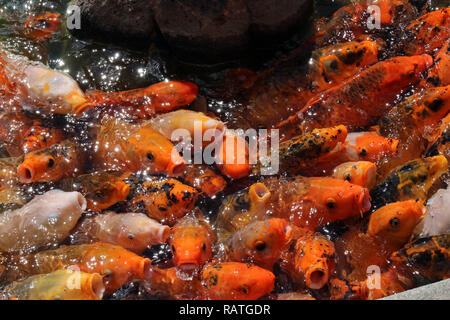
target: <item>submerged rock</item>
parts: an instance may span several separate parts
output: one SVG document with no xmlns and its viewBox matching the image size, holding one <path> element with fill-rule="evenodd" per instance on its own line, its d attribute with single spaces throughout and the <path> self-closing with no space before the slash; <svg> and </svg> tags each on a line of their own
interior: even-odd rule
<svg viewBox="0 0 450 320">
<path fill-rule="evenodd" d="M 81 30 L 73 30 L 76 35 L 87 36 L 102 34 L 112 39 L 135 39 L 149 42 L 157 29 L 173 51 L 185 59 L 196 59 L 198 55 L 204 58 L 229 55 L 243 50 L 256 43 L 264 44 L 271 40 L 278 40 L 282 35 L 286 35 L 295 28 L 304 24 L 303 18 L 309 13 L 312 6 L 312 0 L 177 0 L 132 0 L 74 0 L 72 4 L 79 6 L 81 11 Z"/>
</svg>

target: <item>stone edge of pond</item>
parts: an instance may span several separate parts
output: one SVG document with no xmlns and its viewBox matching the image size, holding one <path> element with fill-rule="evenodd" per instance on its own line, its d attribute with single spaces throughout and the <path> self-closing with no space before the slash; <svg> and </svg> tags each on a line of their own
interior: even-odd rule
<svg viewBox="0 0 450 320">
<path fill-rule="evenodd" d="M 427 285 L 419 287 L 396 294 L 380 299 L 381 300 L 450 300 L 450 279 L 444 280 Z"/>
</svg>

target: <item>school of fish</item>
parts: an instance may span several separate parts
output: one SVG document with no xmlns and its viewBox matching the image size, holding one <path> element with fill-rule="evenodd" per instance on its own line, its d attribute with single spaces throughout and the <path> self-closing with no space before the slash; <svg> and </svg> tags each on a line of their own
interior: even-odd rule
<svg viewBox="0 0 450 320">
<path fill-rule="evenodd" d="M 223 96 L 236 104 L 227 116 L 192 110 L 201 89 L 197 84 L 181 79 L 170 79 L 142 88 L 118 92 L 84 90 L 67 74 L 0 48 L 0 205 L 0 299 L 29 300 L 102 300 L 136 282 L 146 295 L 163 299 L 253 300 L 258 299 L 304 300 L 377 299 L 450 277 L 450 8 L 418 7 L 408 0 L 375 0 L 381 11 L 381 29 L 367 28 L 368 11 L 365 1 L 353 2 L 318 22 L 313 38 L 303 47 L 259 73 L 242 69 L 229 71 L 228 75 L 247 79 Z M 61 26 L 61 14 L 47 12 L 29 16 L 22 26 L 24 36 L 37 42 L 47 41 Z M 258 137 L 257 142 L 276 143 L 272 133 L 278 132 L 279 148 L 264 154 L 235 129 L 267 129 L 267 135 Z M 279 164 L 278 171 L 267 176 L 265 160 L 276 154 Z M 192 162 L 185 156 L 210 153 L 213 162 Z M 307 62 L 301 63 L 297 56 L 307 51 Z"/>
</svg>

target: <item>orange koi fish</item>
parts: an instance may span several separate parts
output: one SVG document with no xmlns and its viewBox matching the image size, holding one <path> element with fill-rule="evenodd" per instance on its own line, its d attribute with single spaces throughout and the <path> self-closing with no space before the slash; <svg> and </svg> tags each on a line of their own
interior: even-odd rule
<svg viewBox="0 0 450 320">
<path fill-rule="evenodd" d="M 346 162 L 342 164 L 337 166 L 333 171 L 332 177 L 338 179 L 349 181 L 350 183 L 354 184 L 370 189 L 374 186 L 376 182 L 376 178 L 377 168 L 375 164 L 371 162 L 367 161 L 358 161 L 354 162 Z"/>
<path fill-rule="evenodd" d="M 428 77 L 426 81 L 427 83 L 437 87 L 442 86 L 446 86 L 450 85 L 450 76 L 448 72 L 450 69 L 450 40 L 448 40 L 436 54 L 435 57 L 435 63 L 428 73 Z"/>
<path fill-rule="evenodd" d="M 105 289 L 102 277 L 97 273 L 88 273 L 66 269 L 61 270 L 57 270 L 48 274 L 32 276 L 24 280 L 14 282 L 10 284 L 1 293 L 11 300 L 101 300 Z M 79 283 L 79 286 L 75 285 Z"/>
<path fill-rule="evenodd" d="M 178 142 L 175 140 L 181 138 L 179 136 L 173 137 L 171 136 L 178 130 L 185 130 L 189 135 L 189 139 L 195 139 L 197 135 L 201 135 L 202 140 L 205 134 L 209 129 L 210 133 L 221 132 L 225 129 L 224 123 L 208 116 L 200 112 L 196 112 L 194 111 L 181 109 L 181 110 L 174 111 L 162 114 L 148 120 L 152 128 L 160 133 L 168 139 L 174 142 Z M 209 144 L 210 142 L 204 141 Z"/>
<path fill-rule="evenodd" d="M 148 125 L 138 125 L 130 124 L 115 118 L 106 117 L 101 121 L 101 126 L 98 130 L 93 152 L 94 160 L 94 166 L 100 169 L 129 171 L 134 172 L 142 170 L 152 174 L 157 173 L 163 173 L 173 176 L 181 174 L 185 168 L 185 162 L 171 142 Z"/>
<path fill-rule="evenodd" d="M 194 206 L 198 197 L 198 192 L 193 188 L 184 184 L 177 180 L 168 178 L 163 178 L 159 179 L 150 177 L 145 181 L 138 181 L 128 180 L 132 187 L 129 196 L 130 201 L 126 205 L 128 210 L 135 212 L 144 212 L 149 216 L 164 224 L 174 225 L 177 220 L 187 214 Z"/>
<path fill-rule="evenodd" d="M 429 55 L 407 57 L 396 57 L 378 63 L 365 69 L 357 75 L 337 86 L 326 91 L 322 94 L 311 99 L 302 110 L 277 126 L 280 130 L 287 126 L 300 123 L 301 132 L 308 132 L 316 128 L 337 126 L 341 124 L 352 130 L 372 125 L 390 109 L 390 105 L 401 91 L 420 80 L 421 74 L 432 64 L 433 60 Z"/>
<path fill-rule="evenodd" d="M 57 182 L 56 186 L 64 191 L 78 191 L 87 199 L 87 208 L 94 211 L 100 211 L 108 208 L 120 201 L 126 201 L 130 191 L 130 187 L 127 183 L 123 181 L 128 174 L 123 174 L 119 172 L 107 171 L 103 171 L 103 172 L 81 175 L 75 178 L 71 178 L 63 179 Z"/>
<path fill-rule="evenodd" d="M 247 264 L 232 262 L 224 262 L 205 266 L 201 274 L 202 284 L 205 288 L 204 296 L 209 299 L 216 300 L 222 300 L 226 299 L 233 300 L 255 300 L 272 291 L 274 286 L 275 277 L 272 272 L 256 266 L 250 266 Z"/>
<path fill-rule="evenodd" d="M 25 183 L 57 181 L 63 178 L 75 177 L 83 173 L 84 169 L 84 161 L 85 155 L 82 147 L 75 142 L 70 140 L 67 140 L 44 149 L 28 153 L 21 164 L 17 167 L 17 174 L 21 183 Z"/>
<path fill-rule="evenodd" d="M 394 138 L 401 141 L 400 146 L 401 149 L 407 149 L 416 148 L 419 155 L 424 151 L 423 141 L 432 131 L 436 124 L 450 112 L 450 86 L 442 87 L 430 88 L 411 96 L 404 101 L 393 108 L 379 121 L 379 131 L 384 136 Z"/>
<path fill-rule="evenodd" d="M 426 207 L 420 202 L 413 200 L 391 203 L 382 207 L 371 214 L 366 234 L 356 229 L 352 229 L 336 241 L 336 249 L 340 258 L 338 263 L 341 276 L 349 280 L 362 280 L 366 277 L 366 273 L 369 266 L 375 265 L 383 269 L 387 264 L 387 260 L 393 252 L 402 247 L 411 237 L 414 229 L 421 220 L 426 214 Z"/>
<path fill-rule="evenodd" d="M 304 279 L 306 286 L 311 289 L 320 289 L 328 283 L 329 278 L 333 275 L 335 266 L 334 256 L 335 254 L 335 248 L 333 242 L 319 234 L 314 234 L 301 237 L 297 240 L 295 247 L 294 265 L 297 272 L 301 274 Z"/>
<path fill-rule="evenodd" d="M 212 246 L 216 238 L 210 225 L 209 224 L 200 213 L 194 213 L 179 219 L 172 229 L 172 232 L 169 241 L 171 248 L 174 263 L 177 268 L 183 272 L 188 274 L 197 271 L 203 267 L 204 263 L 212 258 Z"/>
<path fill-rule="evenodd" d="M 254 186 L 236 193 L 225 199 L 219 211 L 216 223 L 218 227 L 227 230 L 243 226 L 256 218 L 260 219 L 266 216 L 271 216 L 286 219 L 294 225 L 314 231 L 325 224 L 344 219 L 367 212 L 370 208 L 370 198 L 368 190 L 359 186 L 351 184 L 349 182 L 331 178 L 314 178 L 296 177 L 294 178 L 267 178 L 256 185 L 263 185 L 258 188 L 260 192 L 251 192 Z M 252 193 L 256 196 L 253 201 L 250 197 Z"/>
<path fill-rule="evenodd" d="M 18 258 L 20 261 L 11 261 L 7 264 L 11 269 L 6 271 L 8 278 L 16 279 L 25 275 L 46 274 L 61 269 L 66 269 L 72 267 L 78 268 L 81 272 L 92 273 L 97 273 L 103 276 L 104 284 L 106 289 L 104 294 L 110 294 L 127 283 L 135 279 L 148 279 L 151 262 L 148 258 L 141 257 L 121 247 L 106 243 L 99 242 L 91 244 L 64 246 L 54 250 L 41 251 L 32 255 L 22 256 Z"/>
<path fill-rule="evenodd" d="M 24 32 L 25 36 L 32 39 L 41 40 L 46 39 L 51 37 L 51 35 L 59 29 L 61 24 L 61 14 L 57 13 L 47 12 L 37 15 L 33 14 L 28 17 L 24 24 Z"/>
<path fill-rule="evenodd" d="M 194 83 L 185 81 L 164 81 L 149 86 L 149 87 L 119 92 L 113 92 L 91 91 L 86 92 L 87 97 L 87 101 L 81 105 L 77 106 L 73 111 L 78 115 L 90 109 L 99 108 L 106 112 L 109 110 L 120 110 L 121 114 L 129 114 L 138 119 L 147 118 L 158 113 L 168 112 L 191 103 L 196 99 L 198 92 L 198 87 Z"/>
<path fill-rule="evenodd" d="M 25 133 L 25 137 L 22 149 L 25 154 L 33 151 L 40 150 L 61 142 L 67 138 L 65 135 L 63 130 L 57 128 L 51 127 L 37 126 L 33 126 Z"/>
<path fill-rule="evenodd" d="M 376 63 L 378 51 L 377 44 L 371 41 L 364 41 L 360 42 L 352 42 L 334 45 L 319 49 L 313 52 L 309 61 L 306 66 L 299 55 L 258 75 L 258 80 L 236 97 L 231 97 L 241 102 L 239 106 L 230 110 L 230 116 L 227 120 L 227 126 L 232 129 L 267 128 L 272 127 L 279 122 L 288 118 L 291 114 L 300 110 L 310 98 L 340 83 L 344 80 L 360 72 L 365 67 Z"/>
<path fill-rule="evenodd" d="M 329 289 L 331 300 L 349 299 L 354 300 L 376 300 L 394 294 L 402 292 L 412 287 L 411 282 L 403 278 L 394 270 L 390 268 L 387 272 L 382 272 L 377 280 L 368 275 L 367 278 L 361 281 L 353 281 L 343 280 L 335 278 L 330 281 Z"/>
<path fill-rule="evenodd" d="M 439 10 L 433 11 L 422 16 L 409 25 L 406 30 L 407 38 L 405 52 L 408 55 L 415 55 L 429 53 L 427 54 L 432 54 L 434 50 L 441 47 L 450 37 L 450 8 L 447 7 Z"/>
<path fill-rule="evenodd" d="M 216 173 L 212 169 L 205 165 L 187 165 L 185 172 L 181 175 L 181 179 L 187 184 L 195 188 L 211 198 L 218 194 L 220 192 L 224 190 L 227 185 L 226 180 L 220 175 Z"/>
<path fill-rule="evenodd" d="M 219 148 L 217 159 L 217 166 L 221 173 L 229 178 L 236 179 L 242 178 L 249 175 L 251 170 L 248 145 L 244 138 L 234 133 L 227 131 L 224 136 Z"/>
<path fill-rule="evenodd" d="M 333 15 L 329 22 L 319 29 L 316 37 L 316 44 L 320 47 L 328 44 L 358 40 L 363 38 L 368 35 L 377 31 L 375 28 L 370 29 L 368 22 L 370 19 L 369 5 L 376 5 L 380 10 L 380 21 L 382 29 L 401 23 L 405 20 L 414 18 L 418 11 L 406 0 L 377 0 L 368 2 L 354 2 L 337 10 Z"/>
<path fill-rule="evenodd" d="M 237 262 L 223 262 L 205 265 L 202 270 L 199 279 L 187 280 L 178 278 L 176 268 L 163 269 L 153 268 L 151 270 L 147 287 L 147 291 L 166 294 L 184 299 L 223 300 L 255 300 L 271 292 L 274 288 L 275 277 L 273 273 L 265 269 L 259 267 Z"/>
<path fill-rule="evenodd" d="M 228 258 L 233 261 L 238 261 L 242 262 L 253 263 L 261 267 L 272 270 L 275 263 L 281 258 L 283 251 L 287 250 L 295 232 L 295 227 L 289 224 L 288 220 L 276 218 L 256 221 L 249 224 L 235 233 L 226 243 L 228 250 Z"/>
<path fill-rule="evenodd" d="M 40 121 L 28 118 L 22 113 L 15 112 L 17 113 L 5 113 L 0 116 L 0 141 L 4 143 L 7 151 L 11 157 L 15 157 L 23 155 L 23 143 L 27 135 L 27 133 L 32 126 L 40 123 Z"/>
<path fill-rule="evenodd" d="M 340 164 L 351 161 L 368 161 L 373 162 L 377 165 L 384 162 L 384 160 L 397 154 L 397 150 L 399 141 L 395 139 L 382 137 L 374 132 L 355 132 L 347 134 L 343 144 L 340 138 L 333 149 L 313 159 L 307 159 L 303 162 L 297 164 L 297 168 L 295 172 L 307 176 L 318 176 L 331 175 L 333 168 Z"/>
<path fill-rule="evenodd" d="M 444 155 L 450 162 L 450 114 L 448 114 L 442 121 L 439 131 L 436 136 L 432 139 L 432 142 L 426 153 L 427 156 L 431 156 L 435 155 L 440 154 Z"/>
</svg>

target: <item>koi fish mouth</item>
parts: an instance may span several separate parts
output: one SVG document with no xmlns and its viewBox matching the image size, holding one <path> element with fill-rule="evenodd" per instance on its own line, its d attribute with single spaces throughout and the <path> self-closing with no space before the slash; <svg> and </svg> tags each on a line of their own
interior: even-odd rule
<svg viewBox="0 0 450 320">
<path fill-rule="evenodd" d="M 21 183 L 23 183 L 27 184 L 32 182 L 35 176 L 35 172 L 32 166 L 27 165 L 26 163 L 22 163 L 18 168 L 17 171 L 18 176 Z"/>
</svg>

